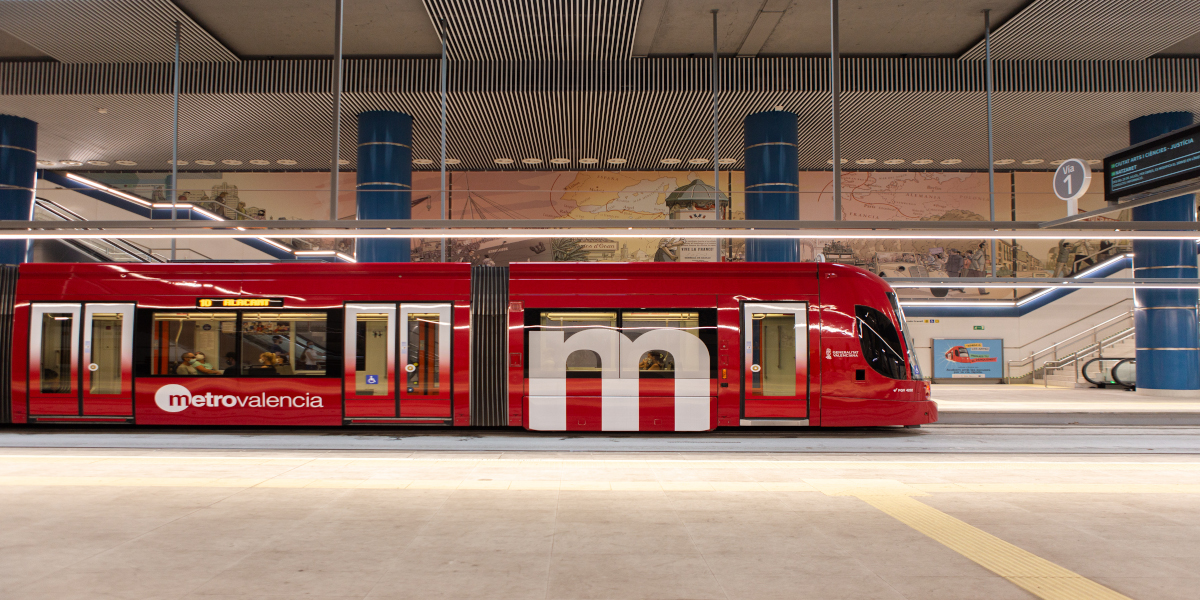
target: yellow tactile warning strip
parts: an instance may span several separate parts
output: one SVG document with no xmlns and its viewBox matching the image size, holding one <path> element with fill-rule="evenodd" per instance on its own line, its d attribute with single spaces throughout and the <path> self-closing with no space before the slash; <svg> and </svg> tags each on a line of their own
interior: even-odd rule
<svg viewBox="0 0 1200 600">
<path fill-rule="evenodd" d="M 1128 597 L 1000 539 L 914 499 L 908 495 L 896 494 L 879 495 L 853 494 L 873 506 L 938 542 L 1044 600 L 1130 600 Z"/>
</svg>

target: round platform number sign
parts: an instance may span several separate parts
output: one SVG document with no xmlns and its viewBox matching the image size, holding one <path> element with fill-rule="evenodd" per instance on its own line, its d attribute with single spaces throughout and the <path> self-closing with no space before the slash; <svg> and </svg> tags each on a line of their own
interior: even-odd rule
<svg viewBox="0 0 1200 600">
<path fill-rule="evenodd" d="M 1073 158 L 1066 160 L 1059 165 L 1055 173 L 1053 186 L 1055 194 L 1062 200 L 1067 201 L 1077 200 L 1087 192 L 1091 181 L 1091 172 L 1085 160 Z"/>
</svg>

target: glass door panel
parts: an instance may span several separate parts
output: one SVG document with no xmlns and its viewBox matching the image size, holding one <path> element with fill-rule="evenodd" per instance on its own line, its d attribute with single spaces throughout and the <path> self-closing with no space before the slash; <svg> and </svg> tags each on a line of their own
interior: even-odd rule
<svg viewBox="0 0 1200 600">
<path fill-rule="evenodd" d="M 743 384 L 746 416 L 771 417 L 807 417 L 807 363 L 808 353 L 807 302 L 779 302 L 774 303 L 748 303 L 744 305 L 743 322 Z"/>
<path fill-rule="evenodd" d="M 395 374 L 396 354 L 396 306 L 392 304 L 347 304 L 345 314 L 345 385 L 347 402 L 346 411 L 347 416 L 396 416 Z"/>
<path fill-rule="evenodd" d="M 83 413 L 93 415 L 132 415 L 132 357 L 133 337 L 132 332 L 134 304 L 87 304 L 84 311 L 83 334 Z"/>
<path fill-rule="evenodd" d="M 401 340 L 400 358 L 404 381 L 401 391 L 401 398 L 446 399 L 450 398 L 450 382 L 452 371 L 450 360 L 451 318 L 451 304 L 417 304 L 405 303 L 400 306 L 400 320 L 404 328 Z"/>
<path fill-rule="evenodd" d="M 33 304 L 31 309 L 29 381 L 30 385 L 30 410 L 32 415 L 79 415 L 78 374 L 79 355 L 80 319 L 81 308 L 79 304 Z"/>
</svg>

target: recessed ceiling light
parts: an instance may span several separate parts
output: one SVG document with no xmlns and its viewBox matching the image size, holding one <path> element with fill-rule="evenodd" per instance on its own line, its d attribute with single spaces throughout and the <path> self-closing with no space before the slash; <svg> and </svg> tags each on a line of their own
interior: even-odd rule
<svg viewBox="0 0 1200 600">
<path fill-rule="evenodd" d="M 724 165 L 735 164 L 737 161 L 737 159 L 729 158 L 723 158 L 719 159 L 718 163 Z"/>
<path fill-rule="evenodd" d="M 444 161 L 448 165 L 457 165 L 461 163 L 461 160 L 452 158 L 448 158 Z"/>
<path fill-rule="evenodd" d="M 1029 165 L 1041 164 L 1041 163 L 1045 162 L 1044 159 L 1028 159 L 1030 160 L 1026 160 L 1022 161 L 1022 164 Z"/>
<path fill-rule="evenodd" d="M 933 163 L 934 161 L 930 159 L 918 159 L 912 161 L 912 164 L 917 165 L 925 165 Z"/>
<path fill-rule="evenodd" d="M 69 160 L 63 160 L 59 162 L 64 165 L 71 166 L 79 166 L 83 164 L 83 163 L 79 161 Z"/>
<path fill-rule="evenodd" d="M 532 165 L 536 164 L 540 164 L 544 161 L 539 158 L 524 158 L 521 162 L 525 164 L 529 164 Z"/>
<path fill-rule="evenodd" d="M 1050 164 L 1055 165 L 1059 165 L 1066 161 L 1059 159 L 1061 160 L 1055 160 L 1050 162 Z"/>
<path fill-rule="evenodd" d="M 599 163 L 599 160 L 595 158 L 583 158 L 578 161 L 582 164 L 586 164 L 590 165 Z"/>
<path fill-rule="evenodd" d="M 1014 159 L 999 159 L 994 162 L 994 164 L 1001 165 L 1005 165 L 1012 164 L 1016 162 Z"/>
<path fill-rule="evenodd" d="M 109 166 L 110 164 L 109 162 L 100 160 L 90 160 L 86 162 L 91 165 L 98 166 Z"/>
<path fill-rule="evenodd" d="M 859 159 L 855 161 L 857 164 L 861 164 L 865 165 L 870 164 L 877 162 L 876 159 L 866 158 L 862 159 Z"/>
<path fill-rule="evenodd" d="M 564 158 L 552 158 L 549 162 L 553 164 L 568 164 L 571 162 L 570 159 Z"/>
<path fill-rule="evenodd" d="M 339 165 L 347 165 L 351 162 L 347 159 L 339 159 L 338 161 Z"/>
<path fill-rule="evenodd" d="M 184 166 L 188 164 L 188 162 L 183 160 L 176 161 L 177 166 Z M 168 159 L 167 164 L 171 164 L 172 162 L 173 161 L 169 160 Z"/>
<path fill-rule="evenodd" d="M 665 158 L 661 159 L 660 163 L 669 165 L 680 164 L 683 160 L 676 158 Z"/>
<path fill-rule="evenodd" d="M 289 159 L 280 159 L 275 162 L 280 165 L 286 165 L 288 166 L 297 164 L 297 161 Z"/>
<path fill-rule="evenodd" d="M 431 165 L 434 161 L 430 159 L 414 159 L 411 163 L 418 165 Z"/>
<path fill-rule="evenodd" d="M 123 166 L 135 166 L 138 164 L 136 161 L 126 160 L 116 160 L 115 164 Z"/>
<path fill-rule="evenodd" d="M 513 164 L 513 159 L 509 158 L 497 158 L 491 162 L 493 162 L 499 165 L 509 165 Z"/>
<path fill-rule="evenodd" d="M 216 164 L 214 161 L 210 160 L 197 160 L 196 159 L 195 164 L 205 166 L 212 166 Z"/>
<path fill-rule="evenodd" d="M 695 165 L 706 164 L 711 161 L 705 158 L 694 158 L 688 160 L 688 163 Z"/>
<path fill-rule="evenodd" d="M 265 160 L 261 159 L 254 159 L 249 161 L 250 164 L 255 165 L 262 166 L 269 165 L 270 161 Z"/>
<path fill-rule="evenodd" d="M 606 161 L 610 164 L 623 164 L 627 162 L 626 159 L 622 158 L 611 158 Z"/>
<path fill-rule="evenodd" d="M 781 105 L 777 105 L 773 107 L 775 111 L 782 111 L 786 108 L 785 107 Z"/>
<path fill-rule="evenodd" d="M 891 165 L 901 164 L 905 162 L 905 160 L 903 159 L 888 159 L 884 161 L 884 164 Z"/>
<path fill-rule="evenodd" d="M 107 108 L 97 108 L 97 112 L 100 114 L 107 114 L 108 110 Z"/>
<path fill-rule="evenodd" d="M 37 164 L 43 166 L 52 166 L 55 164 L 54 161 L 46 160 L 36 160 Z"/>
<path fill-rule="evenodd" d="M 240 160 L 232 159 L 225 159 L 220 162 L 226 165 L 236 166 L 244 163 Z"/>
<path fill-rule="evenodd" d="M 1089 159 L 1088 158 L 1087 163 L 1091 165 L 1100 164 L 1102 163 L 1102 160 L 1098 159 Z"/>
<path fill-rule="evenodd" d="M 845 165 L 848 161 L 849 163 L 848 159 L 840 159 L 840 163 Z M 833 164 L 833 159 L 829 159 L 826 164 Z"/>
<path fill-rule="evenodd" d="M 946 165 L 952 165 L 961 163 L 963 161 L 960 159 L 946 159 L 941 161 L 941 164 Z"/>
</svg>

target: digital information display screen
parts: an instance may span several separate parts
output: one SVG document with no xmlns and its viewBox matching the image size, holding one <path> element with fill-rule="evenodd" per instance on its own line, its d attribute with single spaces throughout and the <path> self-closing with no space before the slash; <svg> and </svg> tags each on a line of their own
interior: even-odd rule
<svg viewBox="0 0 1200 600">
<path fill-rule="evenodd" d="M 1104 164 L 1106 200 L 1111 202 L 1126 197 L 1194 178 L 1200 176 L 1200 123 L 1156 138 L 1105 157 Z"/>
<path fill-rule="evenodd" d="M 280 308 L 284 307 L 284 300 L 281 298 L 197 298 L 196 304 L 197 308 Z"/>
</svg>

